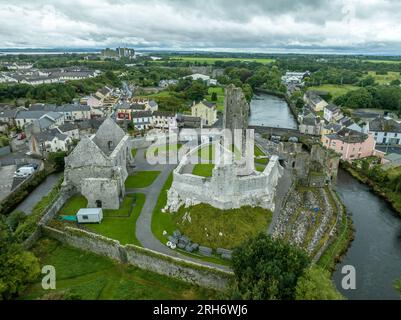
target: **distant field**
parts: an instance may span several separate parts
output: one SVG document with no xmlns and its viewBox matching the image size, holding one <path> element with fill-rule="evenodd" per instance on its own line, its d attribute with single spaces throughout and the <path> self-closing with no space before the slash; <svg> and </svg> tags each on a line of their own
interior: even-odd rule
<svg viewBox="0 0 401 320">
<path fill-rule="evenodd" d="M 383 85 L 388 84 L 392 81 L 397 79 L 401 80 L 401 77 L 399 72 L 389 72 L 385 75 L 377 75 L 376 72 L 372 71 L 370 71 L 369 70 L 368 75 L 374 77 L 376 82 L 379 84 Z"/>
<path fill-rule="evenodd" d="M 326 85 L 316 86 L 308 88 L 309 92 L 311 90 L 326 91 L 330 93 L 333 97 L 333 99 L 337 98 L 339 96 L 343 95 L 352 90 L 356 90 L 361 88 L 360 87 L 351 85 L 336 85 L 328 84 Z"/>
<path fill-rule="evenodd" d="M 173 60 L 177 60 L 191 62 L 197 62 L 202 63 L 213 64 L 217 61 L 221 61 L 225 62 L 230 61 L 254 62 L 263 63 L 263 64 L 267 64 L 271 63 L 275 61 L 275 59 L 265 58 L 230 58 L 228 57 L 224 58 L 202 57 L 196 57 L 178 56 L 174 56 L 170 58 Z"/>
<path fill-rule="evenodd" d="M 363 62 L 378 63 L 393 64 L 397 64 L 401 63 L 401 60 L 362 60 Z"/>
</svg>

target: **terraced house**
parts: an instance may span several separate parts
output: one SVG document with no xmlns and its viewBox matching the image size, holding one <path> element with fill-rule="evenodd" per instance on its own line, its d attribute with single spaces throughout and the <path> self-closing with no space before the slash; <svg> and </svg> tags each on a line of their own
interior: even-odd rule
<svg viewBox="0 0 401 320">
<path fill-rule="evenodd" d="M 390 118 L 379 117 L 368 123 L 369 133 L 372 134 L 375 140 L 379 144 L 392 144 L 401 145 L 401 124 Z"/>
<path fill-rule="evenodd" d="M 376 155 L 375 146 L 376 146 L 376 142 L 372 135 L 362 133 L 352 130 L 344 128 L 336 133 L 329 134 L 323 135 L 321 140 L 324 146 L 328 148 L 333 150 L 341 155 L 341 159 L 345 161 L 350 161 L 371 156 Z"/>
</svg>

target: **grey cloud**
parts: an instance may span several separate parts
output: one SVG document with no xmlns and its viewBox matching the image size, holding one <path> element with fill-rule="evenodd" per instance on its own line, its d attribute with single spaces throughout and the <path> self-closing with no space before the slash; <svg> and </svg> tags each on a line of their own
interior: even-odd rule
<svg viewBox="0 0 401 320">
<path fill-rule="evenodd" d="M 394 0 L 387 1 L 337 0 L 235 0 L 136 0 L 132 1 L 124 0 L 39 0 L 34 2 L 26 0 L 15 0 L 12 4 L 4 0 L 0 0 L 0 46 L 58 47 L 62 46 L 81 47 L 98 47 L 118 45 L 127 45 L 146 48 L 208 48 L 253 50 L 314 48 L 332 50 L 375 50 L 375 48 L 397 50 L 400 46 L 401 22 L 401 3 Z"/>
</svg>

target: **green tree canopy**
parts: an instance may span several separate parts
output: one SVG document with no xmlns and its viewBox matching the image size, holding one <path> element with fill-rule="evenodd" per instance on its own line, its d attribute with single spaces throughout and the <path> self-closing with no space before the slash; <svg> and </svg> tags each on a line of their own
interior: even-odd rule
<svg viewBox="0 0 401 320">
<path fill-rule="evenodd" d="M 234 251 L 232 262 L 236 283 L 235 295 L 243 299 L 255 299 L 259 300 L 272 299 L 295 299 L 295 290 L 298 279 L 303 274 L 304 270 L 309 264 L 309 259 L 306 253 L 302 250 L 280 239 L 275 240 L 263 233 L 256 237 L 247 241 Z"/>
</svg>

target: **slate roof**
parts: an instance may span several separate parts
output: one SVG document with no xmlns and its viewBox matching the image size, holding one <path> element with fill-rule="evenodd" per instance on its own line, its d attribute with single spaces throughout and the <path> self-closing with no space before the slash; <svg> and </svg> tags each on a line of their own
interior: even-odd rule
<svg viewBox="0 0 401 320">
<path fill-rule="evenodd" d="M 331 103 L 325 107 L 327 109 L 332 112 L 338 112 L 342 110 L 336 105 Z"/>
<path fill-rule="evenodd" d="M 150 111 L 136 111 L 138 112 L 133 112 L 132 115 L 133 118 L 141 118 L 150 117 L 152 116 L 152 112 Z"/>
<path fill-rule="evenodd" d="M 384 119 L 383 117 L 379 117 L 369 122 L 369 131 L 380 132 L 388 132 L 401 133 L 401 124 L 392 119 Z"/>
<path fill-rule="evenodd" d="M 361 143 L 365 141 L 368 137 L 368 135 L 346 128 L 342 128 L 341 130 L 336 133 L 326 135 L 329 139 L 333 139 L 342 141 L 346 143 Z"/>
<path fill-rule="evenodd" d="M 169 111 L 155 111 L 153 114 L 153 116 L 166 117 L 175 117 L 175 112 Z"/>
<path fill-rule="evenodd" d="M 74 124 L 67 122 L 63 124 L 59 126 L 58 125 L 58 129 L 63 132 L 66 132 L 71 131 L 79 128 L 78 127 L 78 126 Z"/>
<path fill-rule="evenodd" d="M 68 136 L 62 133 L 60 133 L 57 129 L 53 129 L 51 130 L 47 130 L 34 135 L 35 139 L 40 143 L 45 143 L 43 142 L 51 141 L 56 137 L 58 137 L 56 138 L 63 141 L 65 140 L 69 137 Z"/>
<path fill-rule="evenodd" d="M 216 104 L 208 101 L 206 100 L 204 100 L 200 102 L 202 103 L 202 104 L 209 108 L 215 108 L 216 106 Z"/>
<path fill-rule="evenodd" d="M 110 155 L 125 136 L 125 132 L 110 118 L 106 118 L 99 128 L 92 140 L 106 155 Z"/>
</svg>

